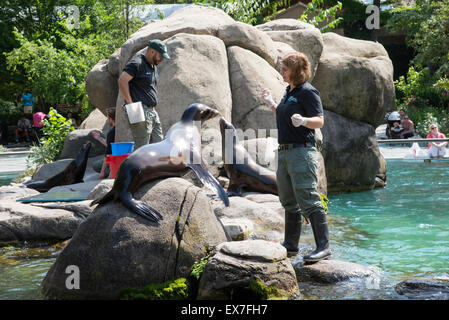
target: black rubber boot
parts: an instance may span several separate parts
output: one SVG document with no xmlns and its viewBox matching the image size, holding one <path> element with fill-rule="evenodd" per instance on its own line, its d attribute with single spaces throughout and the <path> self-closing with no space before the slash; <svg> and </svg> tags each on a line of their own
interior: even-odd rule
<svg viewBox="0 0 449 320">
<path fill-rule="evenodd" d="M 310 215 L 310 220 L 315 240 L 316 246 L 317 246 L 316 250 L 309 254 L 303 257 L 304 262 L 309 263 L 313 263 L 325 259 L 329 258 L 331 255 L 331 251 L 329 248 L 329 233 L 324 210 L 320 210 L 315 212 Z"/>
<path fill-rule="evenodd" d="M 298 247 L 301 229 L 301 225 L 302 223 L 301 218 L 301 214 L 298 212 L 289 212 L 285 211 L 285 232 L 284 241 L 282 244 L 287 250 L 287 256 L 290 257 L 296 255 L 298 252 Z"/>
</svg>

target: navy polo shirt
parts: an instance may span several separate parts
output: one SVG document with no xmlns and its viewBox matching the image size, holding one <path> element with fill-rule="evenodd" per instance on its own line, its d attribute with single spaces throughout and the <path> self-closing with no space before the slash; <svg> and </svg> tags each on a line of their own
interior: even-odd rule
<svg viewBox="0 0 449 320">
<path fill-rule="evenodd" d="M 158 75 L 156 65 L 153 69 L 143 53 L 132 58 L 125 66 L 124 71 L 134 78 L 129 83 L 130 94 L 133 102 L 141 102 L 147 106 L 156 106 L 158 101 L 157 87 Z"/>
<path fill-rule="evenodd" d="M 304 126 L 294 127 L 291 120 L 291 116 L 297 113 L 304 117 L 323 116 L 323 109 L 319 91 L 306 81 L 305 83 L 297 86 L 290 92 L 290 86 L 287 87 L 286 92 L 276 110 L 276 119 L 278 131 L 278 143 L 283 144 L 298 143 L 315 142 L 315 130 L 307 128 Z"/>
</svg>

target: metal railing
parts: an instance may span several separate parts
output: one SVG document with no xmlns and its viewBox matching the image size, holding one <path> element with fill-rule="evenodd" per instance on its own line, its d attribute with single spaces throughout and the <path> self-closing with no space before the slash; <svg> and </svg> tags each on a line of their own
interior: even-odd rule
<svg viewBox="0 0 449 320">
<path fill-rule="evenodd" d="M 425 139 L 421 138 L 419 139 L 385 139 L 377 140 L 378 143 L 404 143 L 423 142 L 440 142 L 449 141 L 449 138 L 439 138 Z"/>
</svg>

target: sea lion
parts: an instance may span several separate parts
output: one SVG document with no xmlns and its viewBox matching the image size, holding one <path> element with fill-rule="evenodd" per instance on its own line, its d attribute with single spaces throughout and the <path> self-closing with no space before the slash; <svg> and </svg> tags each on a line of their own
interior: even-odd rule
<svg viewBox="0 0 449 320">
<path fill-rule="evenodd" d="M 222 117 L 220 120 L 220 129 L 222 137 L 222 151 L 224 167 L 229 179 L 228 195 L 239 195 L 244 187 L 248 191 L 252 191 L 264 193 L 269 193 L 278 195 L 276 176 L 274 172 L 261 166 L 255 162 L 251 156 L 239 141 L 235 127 Z"/>
<path fill-rule="evenodd" d="M 83 182 L 83 178 L 85 173 L 89 153 L 92 146 L 92 142 L 88 141 L 81 148 L 79 153 L 75 159 L 71 162 L 68 165 L 64 170 L 57 174 L 45 180 L 35 181 L 31 181 L 25 184 L 26 187 L 34 189 L 40 192 L 46 192 L 52 188 L 58 186 L 74 184 Z"/>
<path fill-rule="evenodd" d="M 201 143 L 199 129 L 195 126 L 194 121 L 204 121 L 217 116 L 219 112 L 203 104 L 196 103 L 189 106 L 184 112 L 180 121 L 176 123 L 167 131 L 165 139 L 157 143 L 148 144 L 141 147 L 132 153 L 122 163 L 118 170 L 112 190 L 101 198 L 94 200 L 91 205 L 97 204 L 102 205 L 112 200 L 121 202 L 125 207 L 151 221 L 156 222 L 163 219 L 162 214 L 142 201 L 135 200 L 132 195 L 139 187 L 145 183 L 158 178 L 182 176 L 188 169 L 192 169 L 205 186 L 215 192 L 228 207 L 229 200 L 225 191 L 208 170 L 201 157 Z"/>
</svg>

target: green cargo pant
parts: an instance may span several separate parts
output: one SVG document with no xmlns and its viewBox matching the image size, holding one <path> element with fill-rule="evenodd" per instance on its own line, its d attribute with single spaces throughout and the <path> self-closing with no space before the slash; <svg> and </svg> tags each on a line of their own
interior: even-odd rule
<svg viewBox="0 0 449 320">
<path fill-rule="evenodd" d="M 154 108 L 150 108 L 143 106 L 145 118 L 145 121 L 133 124 L 130 124 L 131 132 L 133 137 L 134 143 L 134 150 L 136 150 L 140 147 L 149 143 L 153 143 L 158 142 L 163 140 L 163 136 L 162 132 L 161 123 L 158 114 Z"/>
<path fill-rule="evenodd" d="M 298 147 L 291 149 L 278 151 L 278 167 L 276 173 L 279 199 L 286 212 L 298 212 L 307 218 L 314 212 L 323 208 L 318 190 L 317 192 L 318 152 L 315 147 Z"/>
</svg>

